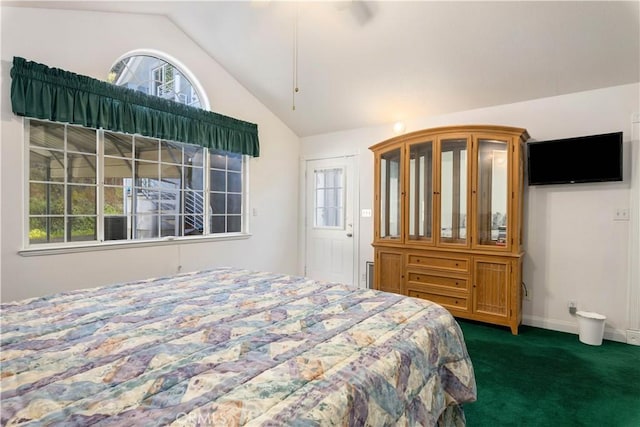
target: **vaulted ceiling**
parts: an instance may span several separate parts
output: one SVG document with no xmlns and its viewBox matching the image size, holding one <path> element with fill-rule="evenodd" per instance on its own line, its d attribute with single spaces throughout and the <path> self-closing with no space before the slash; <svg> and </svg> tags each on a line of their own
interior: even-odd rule
<svg viewBox="0 0 640 427">
<path fill-rule="evenodd" d="M 166 15 L 294 131 L 300 136 L 389 123 L 400 120 L 448 113 L 636 82 L 640 81 L 640 2 L 520 1 L 507 2 L 357 1 L 280 2 L 263 0 L 236 2 L 204 1 L 159 2 L 151 1 L 17 2 L 19 6 L 156 14 Z M 295 74 L 299 91 L 294 94 Z"/>
</svg>

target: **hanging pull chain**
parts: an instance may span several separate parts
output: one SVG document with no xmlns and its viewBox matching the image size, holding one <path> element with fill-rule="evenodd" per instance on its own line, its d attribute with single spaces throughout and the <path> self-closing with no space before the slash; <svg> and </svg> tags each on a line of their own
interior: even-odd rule
<svg viewBox="0 0 640 427">
<path fill-rule="evenodd" d="M 296 109 L 296 95 L 299 91 L 298 82 L 298 23 L 299 7 L 296 2 L 296 8 L 294 20 L 294 38 L 293 47 L 293 80 L 292 103 L 292 110 L 295 111 Z"/>
</svg>

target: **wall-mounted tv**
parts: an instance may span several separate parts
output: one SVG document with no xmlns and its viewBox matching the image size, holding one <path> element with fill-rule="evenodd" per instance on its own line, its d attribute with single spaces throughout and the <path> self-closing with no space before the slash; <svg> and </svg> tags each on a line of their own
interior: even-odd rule
<svg viewBox="0 0 640 427">
<path fill-rule="evenodd" d="M 623 181 L 622 150 L 622 132 L 611 133 L 545 141 L 527 142 L 528 180 L 529 185 L 536 185 L 619 181 Z"/>
</svg>

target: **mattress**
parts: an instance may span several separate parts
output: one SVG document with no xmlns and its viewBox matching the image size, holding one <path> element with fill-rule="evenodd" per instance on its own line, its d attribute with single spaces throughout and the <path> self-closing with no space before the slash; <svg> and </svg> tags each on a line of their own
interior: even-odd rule
<svg viewBox="0 0 640 427">
<path fill-rule="evenodd" d="M 300 277 L 227 268 L 215 269 L 64 293 L 1 305 L 1 421 L 3 425 L 124 425 L 303 426 L 465 425 L 462 404 L 476 400 L 474 372 L 460 328 L 447 310 L 429 301 Z"/>
</svg>

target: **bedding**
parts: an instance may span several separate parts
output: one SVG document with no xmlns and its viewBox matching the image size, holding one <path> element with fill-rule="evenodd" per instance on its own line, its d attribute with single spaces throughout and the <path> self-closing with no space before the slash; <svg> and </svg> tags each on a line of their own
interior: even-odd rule
<svg viewBox="0 0 640 427">
<path fill-rule="evenodd" d="M 303 426 L 465 425 L 463 403 L 475 401 L 476 389 L 473 370 L 460 329 L 451 315 L 439 305 L 425 300 L 300 277 L 227 268 L 215 269 L 58 294 L 1 305 L 1 424 L 120 426 L 124 425 Z"/>
</svg>

